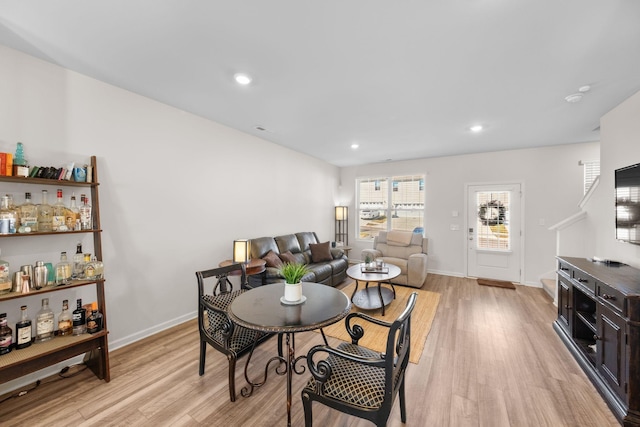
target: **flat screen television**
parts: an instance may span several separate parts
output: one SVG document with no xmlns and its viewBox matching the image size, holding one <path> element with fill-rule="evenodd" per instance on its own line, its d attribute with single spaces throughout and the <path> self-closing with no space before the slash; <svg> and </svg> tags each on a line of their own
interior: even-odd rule
<svg viewBox="0 0 640 427">
<path fill-rule="evenodd" d="M 616 239 L 622 241 L 640 245 L 640 163 L 615 170 L 616 218 Z"/>
</svg>

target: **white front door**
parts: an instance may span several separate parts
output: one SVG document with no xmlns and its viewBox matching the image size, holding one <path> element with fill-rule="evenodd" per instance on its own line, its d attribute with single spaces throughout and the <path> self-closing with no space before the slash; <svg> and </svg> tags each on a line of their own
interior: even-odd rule
<svg viewBox="0 0 640 427">
<path fill-rule="evenodd" d="M 487 185 L 468 185 L 467 190 L 467 276 L 507 281 L 520 282 L 521 270 L 521 191 L 520 184 L 489 184 Z"/>
</svg>

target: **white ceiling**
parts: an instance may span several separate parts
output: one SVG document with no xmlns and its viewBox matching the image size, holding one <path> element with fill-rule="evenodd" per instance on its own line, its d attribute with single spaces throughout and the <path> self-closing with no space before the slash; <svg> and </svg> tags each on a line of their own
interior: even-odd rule
<svg viewBox="0 0 640 427">
<path fill-rule="evenodd" d="M 640 89 L 640 0 L 345 0 L 121 0 L 99 1 L 75 0 L 0 0 L 0 43 L 89 76 L 210 119 L 339 166 L 600 140 L 598 118 Z M 592 87 L 579 103 L 569 104 L 563 99 L 585 84 Z M 254 79 L 249 87 L 239 87 L 231 78 L 238 72 L 250 73 Z M 484 133 L 474 135 L 467 129 L 478 122 L 486 126 Z"/>
</svg>

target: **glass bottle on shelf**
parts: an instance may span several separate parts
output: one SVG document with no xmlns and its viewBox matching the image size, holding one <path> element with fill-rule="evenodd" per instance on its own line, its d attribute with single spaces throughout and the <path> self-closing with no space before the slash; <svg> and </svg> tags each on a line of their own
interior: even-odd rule
<svg viewBox="0 0 640 427">
<path fill-rule="evenodd" d="M 96 256 L 92 256 L 92 262 L 94 266 L 95 274 L 95 278 L 98 279 L 102 279 L 104 276 L 104 266 L 103 261 L 99 260 L 98 260 Z"/>
<path fill-rule="evenodd" d="M 21 320 L 16 323 L 16 349 L 23 349 L 30 346 L 32 343 L 32 323 L 28 316 L 27 310 L 27 306 L 23 305 L 21 308 Z"/>
<path fill-rule="evenodd" d="M 81 205 L 79 209 L 80 217 L 81 230 L 90 230 L 93 228 L 92 219 L 91 205 L 89 203 L 88 197 L 82 193 L 81 198 Z"/>
<path fill-rule="evenodd" d="M 52 222 L 53 230 L 56 231 L 67 231 L 68 229 L 66 223 L 66 215 L 67 209 L 63 201 L 63 193 L 61 189 L 57 189 L 57 197 L 56 202 L 53 206 Z"/>
<path fill-rule="evenodd" d="M 0 258 L 0 294 L 5 294 L 10 292 L 12 287 L 12 280 L 10 272 L 10 265 L 8 261 L 2 260 Z"/>
<path fill-rule="evenodd" d="M 95 279 L 96 277 L 95 264 L 92 260 L 91 258 L 91 254 L 85 252 L 84 257 L 84 277 L 89 280 Z"/>
<path fill-rule="evenodd" d="M 86 333 L 86 312 L 82 305 L 82 300 L 77 298 L 77 307 L 72 313 L 72 325 L 73 335 L 80 335 Z"/>
<path fill-rule="evenodd" d="M 15 217 L 15 221 L 14 228 L 15 229 L 14 234 L 18 229 L 20 225 L 20 213 L 18 207 L 15 205 L 13 195 L 7 193 L 6 195 L 8 198 L 9 210 L 10 210 L 14 213 Z"/>
<path fill-rule="evenodd" d="M 42 298 L 42 306 L 41 310 L 37 313 L 36 318 L 36 337 L 35 342 L 41 342 L 46 341 L 54 337 L 54 315 L 53 311 L 49 308 L 49 298 Z"/>
<path fill-rule="evenodd" d="M 55 269 L 56 276 L 55 280 L 57 285 L 61 285 L 66 284 L 71 280 L 72 271 L 71 266 L 67 259 L 67 255 L 66 252 L 61 252 L 60 261 L 56 264 Z"/>
<path fill-rule="evenodd" d="M 37 208 L 37 213 L 38 231 L 43 232 L 49 232 L 53 231 L 53 207 L 48 204 L 48 190 L 42 190 L 42 199 L 41 203 Z"/>
<path fill-rule="evenodd" d="M 68 301 L 66 298 L 63 302 L 62 311 L 58 317 L 58 334 L 61 336 L 71 335 L 73 330 L 72 318 L 69 312 Z"/>
<path fill-rule="evenodd" d="M 11 207 L 10 202 L 10 195 L 6 195 L 1 197 L 0 202 L 0 234 L 14 234 L 16 230 L 17 211 Z"/>
<path fill-rule="evenodd" d="M 74 193 L 72 193 L 70 200 L 70 204 L 66 211 L 66 217 L 65 221 L 66 221 L 67 230 L 73 231 L 80 229 L 76 227 L 76 224 L 79 224 L 79 210 Z"/>
<path fill-rule="evenodd" d="M 98 311 L 97 302 L 92 302 L 91 313 L 87 320 L 87 332 L 91 334 L 96 333 L 102 330 L 102 326 L 103 318 L 102 314 Z"/>
<path fill-rule="evenodd" d="M 31 198 L 31 193 L 26 191 L 25 196 L 25 202 L 19 208 L 20 225 L 18 229 L 18 233 L 23 233 L 34 232 L 38 231 L 38 219 L 37 206 L 32 203 Z"/>
<path fill-rule="evenodd" d="M 13 162 L 12 171 L 14 176 L 28 177 L 29 173 L 29 169 L 27 161 L 24 157 L 24 151 L 22 142 L 17 142 L 16 150 L 13 158 Z"/>
<path fill-rule="evenodd" d="M 10 353 L 13 340 L 13 333 L 12 329 L 8 326 L 7 322 L 6 313 L 0 313 L 0 356 L 5 354 Z"/>
<path fill-rule="evenodd" d="M 77 244 L 76 252 L 73 256 L 72 263 L 73 261 L 72 272 L 72 279 L 80 279 L 84 278 L 84 271 L 85 265 L 84 260 L 84 256 L 82 252 L 82 245 L 80 241 Z"/>
</svg>

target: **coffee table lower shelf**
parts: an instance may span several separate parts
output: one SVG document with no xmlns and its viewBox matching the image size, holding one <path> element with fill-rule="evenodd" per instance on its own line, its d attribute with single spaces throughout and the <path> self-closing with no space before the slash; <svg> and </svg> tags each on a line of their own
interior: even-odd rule
<svg viewBox="0 0 640 427">
<path fill-rule="evenodd" d="M 392 290 L 384 287 L 380 287 L 380 294 L 378 291 L 378 286 L 369 287 L 359 290 L 353 295 L 352 302 L 358 308 L 365 310 L 372 310 L 381 308 L 388 305 L 394 298 L 394 294 Z M 382 302 L 380 299 L 380 295 L 382 295 Z"/>
</svg>

